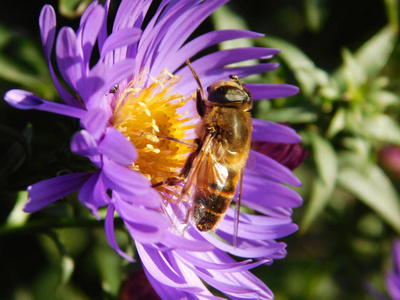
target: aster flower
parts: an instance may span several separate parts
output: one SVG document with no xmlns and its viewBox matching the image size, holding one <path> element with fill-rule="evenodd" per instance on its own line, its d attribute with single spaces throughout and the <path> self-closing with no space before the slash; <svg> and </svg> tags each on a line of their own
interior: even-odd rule
<svg viewBox="0 0 400 300">
<path fill-rule="evenodd" d="M 232 67 L 228 65 L 247 60 L 266 59 L 278 53 L 277 49 L 255 48 L 243 48 L 220 51 L 191 59 L 203 50 L 220 42 L 240 38 L 258 38 L 260 34 L 242 30 L 229 30 L 213 31 L 187 42 L 189 37 L 200 23 L 227 0 L 201 0 L 161 1 L 153 16 L 147 16 L 152 0 L 122 0 L 109 34 L 107 28 L 109 1 L 103 6 L 94 1 L 85 11 L 77 31 L 64 26 L 59 32 L 55 44 L 56 61 L 62 78 L 73 92 L 69 94 L 56 76 L 50 58 L 54 47 L 56 23 L 54 9 L 47 4 L 42 10 L 39 21 L 44 52 L 54 84 L 64 103 L 49 102 L 27 91 L 13 90 L 6 93 L 5 100 L 18 109 L 38 109 L 79 119 L 82 130 L 74 134 L 71 143 L 71 151 L 87 158 L 98 168 L 93 172 L 66 174 L 28 186 L 29 198 L 24 211 L 34 212 L 73 192 L 79 191 L 78 198 L 99 219 L 99 207 L 106 207 L 105 230 L 110 245 L 124 258 L 134 260 L 118 247 L 114 234 L 113 221 L 116 210 L 134 240 L 148 279 L 162 299 L 215 298 L 204 283 L 212 286 L 233 299 L 272 299 L 273 295 L 266 285 L 250 273 L 249 269 L 285 256 L 286 243 L 274 241 L 295 232 L 298 228 L 291 220 L 292 208 L 301 205 L 301 197 L 282 183 L 297 186 L 301 184 L 289 169 L 263 154 L 252 152 L 246 167 L 243 185 L 242 204 L 250 209 L 248 213 L 241 213 L 236 247 L 233 246 L 234 211 L 230 208 L 215 233 L 200 232 L 193 226 L 182 224 L 189 203 L 176 203 L 179 187 L 166 186 L 152 187 L 156 183 L 178 175 L 192 149 L 190 144 L 195 136 L 194 129 L 199 120 L 193 99 L 197 84 L 185 62 L 189 58 L 203 85 L 207 86 L 219 80 L 227 80 L 231 74 L 241 77 L 270 71 L 277 68 L 278 64 L 264 63 L 250 66 Z M 265 121 L 253 120 L 253 141 L 284 143 L 298 143 L 301 139 L 290 127 Z M 298 92 L 297 88 L 289 85 L 247 84 L 254 100 L 291 96 Z M 94 65 L 89 64 L 97 42 L 99 58 Z M 145 17 L 150 20 L 147 25 L 142 25 Z M 238 262 L 231 255 L 238 257 Z"/>
<path fill-rule="evenodd" d="M 399 300 L 400 298 L 400 240 L 398 239 L 394 242 L 393 249 L 393 258 L 394 268 L 391 272 L 387 274 L 386 279 L 386 283 L 387 289 L 393 300 Z"/>
</svg>

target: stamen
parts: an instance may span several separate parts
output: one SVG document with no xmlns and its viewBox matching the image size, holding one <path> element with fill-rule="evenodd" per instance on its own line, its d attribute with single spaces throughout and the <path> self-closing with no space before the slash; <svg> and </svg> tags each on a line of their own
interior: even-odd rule
<svg viewBox="0 0 400 300">
<path fill-rule="evenodd" d="M 168 178 L 178 176 L 188 156 L 193 150 L 191 146 L 194 140 L 187 138 L 193 131 L 198 119 L 188 117 L 188 111 L 182 114 L 177 112 L 194 97 L 186 98 L 181 94 L 174 93 L 174 85 L 180 81 L 180 77 L 176 76 L 165 70 L 156 78 L 151 77 L 152 83 L 144 85 L 143 73 L 139 77 L 127 84 L 124 90 L 120 92 L 120 97 L 117 101 L 113 121 L 113 126 L 125 135 L 134 145 L 139 153 L 139 157 L 131 168 L 140 172 L 154 184 L 164 181 Z M 160 185 L 157 189 L 161 192 L 165 199 L 170 199 L 178 193 L 173 187 Z"/>
</svg>

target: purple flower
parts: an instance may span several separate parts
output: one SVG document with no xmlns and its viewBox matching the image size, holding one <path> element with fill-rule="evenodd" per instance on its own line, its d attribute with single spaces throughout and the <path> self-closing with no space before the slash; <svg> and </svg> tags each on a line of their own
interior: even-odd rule
<svg viewBox="0 0 400 300">
<path fill-rule="evenodd" d="M 387 274 L 386 279 L 386 283 L 387 289 L 389 293 L 394 300 L 400 300 L 400 239 L 396 239 L 394 243 L 393 248 L 393 258 L 394 268 L 391 272 Z"/>
<path fill-rule="evenodd" d="M 400 182 L 400 147 L 399 147 L 395 145 L 385 145 L 379 150 L 378 155 L 378 162 L 387 175 L 391 178 L 394 183 Z"/>
<path fill-rule="evenodd" d="M 297 227 L 291 220 L 292 208 L 301 205 L 300 195 L 281 183 L 296 186 L 301 184 L 289 169 L 263 154 L 252 152 L 246 166 L 243 187 L 242 204 L 250 209 L 240 214 L 237 247 L 233 246 L 234 211 L 230 208 L 215 233 L 199 232 L 195 226 L 186 226 L 183 221 L 189 203 L 175 203 L 180 191 L 177 187 L 161 186 L 156 189 L 151 185 L 178 175 L 192 149 L 189 145 L 168 138 L 191 142 L 194 137 L 194 127 L 199 121 L 193 99 L 197 84 L 185 62 L 189 58 L 203 85 L 207 86 L 219 80 L 227 80 L 231 74 L 243 77 L 276 69 L 278 64 L 262 63 L 252 66 L 228 67 L 240 61 L 271 58 L 279 50 L 253 47 L 220 51 L 191 59 L 203 50 L 220 42 L 240 38 L 256 38 L 262 35 L 242 30 L 223 30 L 210 32 L 192 40 L 186 41 L 200 23 L 227 0 L 201 0 L 162 1 L 152 16 L 146 15 L 152 0 L 122 0 L 110 34 L 107 30 L 109 1 L 103 6 L 94 1 L 85 11 L 77 31 L 64 26 L 58 34 L 55 45 L 56 62 L 63 79 L 73 91 L 74 96 L 64 89 L 55 74 L 50 58 L 54 47 L 56 23 L 54 9 L 47 4 L 42 10 L 39 23 L 45 55 L 53 81 L 64 103 L 54 103 L 40 98 L 27 91 L 13 90 L 6 93 L 5 100 L 18 109 L 37 109 L 79 118 L 82 129 L 73 136 L 70 149 L 75 153 L 89 158 L 97 168 L 96 172 L 68 174 L 43 181 L 28 187 L 29 199 L 24 211 L 34 212 L 75 191 L 79 191 L 79 200 L 99 218 L 98 209 L 106 206 L 105 232 L 111 246 L 122 256 L 132 261 L 117 245 L 113 230 L 114 211 L 118 213 L 134 240 L 147 277 L 162 299 L 215 298 L 203 283 L 211 285 L 232 299 L 273 299 L 272 293 L 264 283 L 250 273 L 249 269 L 286 256 L 285 243 L 274 241 L 296 231 Z M 253 141 L 296 144 L 301 138 L 289 127 L 262 120 L 253 120 Z M 246 88 L 251 91 L 254 100 L 292 96 L 299 90 L 291 85 L 247 84 Z M 94 67 L 90 63 L 97 42 L 99 58 Z M 143 27 L 145 17 L 150 21 Z M 234 260 L 231 255 L 238 257 L 239 261 Z"/>
<path fill-rule="evenodd" d="M 273 159 L 291 170 L 295 169 L 304 161 L 308 154 L 308 150 L 304 148 L 299 144 L 287 143 L 277 143 L 262 141 L 253 141 L 251 145 L 251 149 L 255 151 L 259 152 Z"/>
</svg>

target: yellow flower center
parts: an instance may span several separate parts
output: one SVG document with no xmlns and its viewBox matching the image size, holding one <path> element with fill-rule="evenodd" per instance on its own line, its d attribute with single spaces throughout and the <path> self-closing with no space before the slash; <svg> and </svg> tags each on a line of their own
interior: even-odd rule
<svg viewBox="0 0 400 300">
<path fill-rule="evenodd" d="M 194 97 L 186 98 L 181 94 L 174 92 L 173 86 L 181 79 L 165 70 L 156 78 L 151 78 L 152 83 L 144 85 L 143 73 L 136 79 L 130 82 L 120 94 L 115 108 L 113 126 L 121 132 L 133 143 L 140 155 L 131 168 L 141 173 L 145 176 L 154 184 L 161 182 L 170 177 L 177 177 L 186 160 L 188 154 L 194 150 L 194 148 L 182 142 L 194 142 L 187 136 L 195 127 L 196 120 L 183 114 L 176 112 Z M 157 189 L 161 192 L 166 192 L 170 195 L 177 193 L 168 186 L 162 186 Z"/>
</svg>

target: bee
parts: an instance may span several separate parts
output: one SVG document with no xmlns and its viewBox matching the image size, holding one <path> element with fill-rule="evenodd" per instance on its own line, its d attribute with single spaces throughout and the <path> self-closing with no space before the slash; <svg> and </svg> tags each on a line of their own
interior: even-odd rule
<svg viewBox="0 0 400 300">
<path fill-rule="evenodd" d="M 195 130 L 197 135 L 195 142 L 197 146 L 196 150 L 189 155 L 179 177 L 185 182 L 178 200 L 179 201 L 193 189 L 193 204 L 191 210 L 197 228 L 201 231 L 213 231 L 224 217 L 227 210 L 235 194 L 237 186 L 240 180 L 239 198 L 236 204 L 235 229 L 237 235 L 238 221 L 243 179 L 243 172 L 249 155 L 252 129 L 251 115 L 249 111 L 252 107 L 252 100 L 251 93 L 237 77 L 230 75 L 231 81 L 219 81 L 207 87 L 208 97 L 206 96 L 200 80 L 189 61 L 186 62 L 199 86 L 196 91 L 196 107 L 201 119 Z"/>
</svg>

